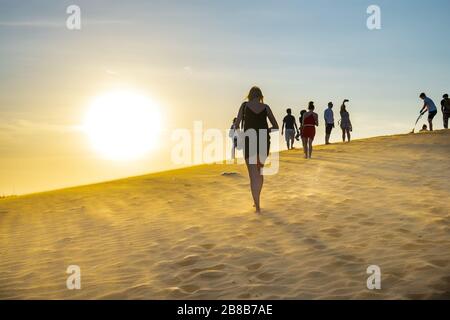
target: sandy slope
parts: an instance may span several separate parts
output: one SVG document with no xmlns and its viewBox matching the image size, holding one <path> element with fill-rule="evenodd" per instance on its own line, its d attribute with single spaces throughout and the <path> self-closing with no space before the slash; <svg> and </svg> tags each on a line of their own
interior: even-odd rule
<svg viewBox="0 0 450 320">
<path fill-rule="evenodd" d="M 210 165 L 10 199 L 0 200 L 0 298 L 136 298 L 140 299 L 161 298 L 362 298 L 450 298 L 450 130 L 433 133 L 376 138 L 316 148 L 315 159 L 303 160 L 300 151 L 282 152 L 280 174 L 267 178 L 263 196 L 263 216 L 257 216 L 252 211 L 245 166 Z M 372 264 L 380 265 L 382 272 L 382 289 L 376 292 L 366 289 L 366 267 Z M 66 267 L 72 264 L 80 265 L 82 273 L 82 290 L 66 290 Z M 236 171 L 237 176 L 221 176 L 224 171 Z"/>
</svg>

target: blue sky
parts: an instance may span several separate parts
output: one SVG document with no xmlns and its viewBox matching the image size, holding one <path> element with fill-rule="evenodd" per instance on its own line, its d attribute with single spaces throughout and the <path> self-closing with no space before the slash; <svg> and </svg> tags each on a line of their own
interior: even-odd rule
<svg viewBox="0 0 450 320">
<path fill-rule="evenodd" d="M 450 91 L 449 1 L 364 1 L 360 0 L 278 1 L 47 1 L 0 1 L 0 150 L 4 156 L 0 175 L 5 183 L 0 186 L 0 192 L 10 193 L 12 181 L 21 181 L 29 171 L 42 170 L 32 187 L 16 187 L 20 190 L 38 190 L 41 177 L 54 177 L 52 187 L 63 181 L 72 184 L 90 181 L 81 172 L 98 172 L 98 167 L 108 168 L 98 175 L 98 180 L 166 168 L 168 150 L 162 150 L 147 163 L 121 165 L 101 163 L 85 146 L 84 138 L 72 128 L 79 124 L 87 101 L 100 92 L 121 86 L 142 88 L 163 103 L 166 116 L 165 129 L 184 127 L 191 128 L 193 120 L 203 120 L 206 126 L 226 129 L 250 86 L 260 85 L 277 118 L 281 120 L 287 107 L 292 107 L 296 115 L 312 99 L 321 114 L 328 100 L 338 105 L 345 97 L 350 99 L 349 109 L 354 125 L 354 137 L 362 137 L 407 132 L 411 129 L 420 107 L 419 93 L 424 90 L 438 103 L 443 93 Z M 80 5 L 82 12 L 82 31 L 68 31 L 65 27 L 66 7 L 71 4 Z M 382 30 L 369 31 L 366 27 L 367 7 L 373 3 L 381 7 Z M 73 161 L 73 177 L 42 165 L 36 169 L 37 158 L 55 161 Z M 438 129 L 443 126 L 438 116 Z"/>
</svg>

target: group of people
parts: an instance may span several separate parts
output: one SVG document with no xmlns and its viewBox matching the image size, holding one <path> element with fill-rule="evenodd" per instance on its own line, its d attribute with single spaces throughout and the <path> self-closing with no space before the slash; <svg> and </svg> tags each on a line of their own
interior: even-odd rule
<svg viewBox="0 0 450 320">
<path fill-rule="evenodd" d="M 261 172 L 270 150 L 270 132 L 280 128 L 269 106 L 264 103 L 264 95 L 259 87 L 251 87 L 246 102 L 242 103 L 237 116 L 233 121 L 230 132 L 230 136 L 233 140 L 233 154 L 239 143 L 236 133 L 242 128 L 244 133 L 243 146 L 245 160 L 249 174 L 251 191 L 256 212 L 260 213 L 260 196 L 264 181 L 264 176 Z M 293 149 L 294 139 L 302 139 L 304 154 L 307 159 L 311 158 L 312 152 L 312 145 L 316 132 L 316 128 L 319 124 L 318 115 L 315 111 L 314 102 L 310 101 L 307 110 L 300 111 L 299 128 L 290 108 L 286 110 L 287 114 L 283 120 L 282 132 L 285 136 L 288 149 Z M 345 99 L 342 104 L 340 111 L 340 126 L 342 130 L 342 139 L 350 141 L 350 134 L 352 126 L 346 104 L 349 100 Z M 432 120 L 437 114 L 435 103 L 422 92 L 419 97 L 425 102 L 420 112 L 421 116 L 428 111 L 428 119 L 430 130 L 433 130 Z M 333 104 L 331 101 L 324 113 L 325 127 L 325 143 L 329 145 L 331 132 L 335 126 L 333 108 Z M 450 101 L 446 93 L 441 102 L 441 109 L 443 114 L 444 128 L 448 129 L 448 120 L 450 116 Z M 249 132 L 253 132 L 254 141 L 250 139 Z M 269 128 L 268 122 L 272 125 Z"/>
<path fill-rule="evenodd" d="M 315 109 L 314 102 L 310 101 L 307 110 L 300 111 L 299 124 L 298 128 L 295 117 L 292 115 L 292 111 L 290 108 L 286 110 L 287 115 L 284 117 L 281 134 L 285 136 L 286 143 L 288 150 L 293 149 L 295 140 L 302 139 L 303 147 L 305 154 L 305 158 L 311 158 L 312 150 L 312 143 L 316 134 L 315 127 L 319 125 L 318 116 L 314 111 Z M 341 106 L 340 113 L 341 119 L 338 121 L 342 131 L 342 140 L 350 142 L 351 136 L 352 126 L 349 113 L 347 110 L 346 104 L 350 100 L 345 99 Z M 330 145 L 330 136 L 335 124 L 333 108 L 333 103 L 329 101 L 327 108 L 324 113 L 325 129 L 325 143 Z"/>
<path fill-rule="evenodd" d="M 436 106 L 432 99 L 428 97 L 425 93 L 421 93 L 419 97 L 423 100 L 424 104 L 420 111 L 421 116 L 427 112 L 428 112 L 428 118 L 429 130 L 433 132 L 433 120 L 436 115 L 438 111 Z M 444 94 L 441 103 L 441 109 L 443 116 L 443 125 L 445 129 L 448 129 L 448 121 L 450 117 L 450 100 L 448 94 Z M 424 125 L 421 131 L 428 131 L 426 125 Z"/>
<path fill-rule="evenodd" d="M 235 158 L 235 150 L 241 142 L 238 140 L 243 140 L 244 155 L 250 179 L 250 184 L 256 212 L 260 212 L 260 195 L 264 181 L 264 177 L 261 172 L 270 149 L 270 132 L 274 130 L 278 130 L 279 126 L 274 116 L 270 107 L 264 103 L 264 97 L 260 88 L 252 86 L 247 97 L 247 101 L 243 103 L 239 109 L 238 114 L 233 120 L 230 132 L 230 136 L 233 140 L 232 157 Z M 311 158 L 313 149 L 312 145 L 316 132 L 316 127 L 319 126 L 318 114 L 314 112 L 315 108 L 313 100 L 308 105 L 307 110 L 300 111 L 299 126 L 297 126 L 296 120 L 292 113 L 292 109 L 287 109 L 287 114 L 283 120 L 282 132 L 285 136 L 288 149 L 292 149 L 295 139 L 299 140 L 301 137 L 306 160 Z M 350 142 L 350 134 L 352 127 L 349 114 L 345 105 L 348 101 L 347 99 L 342 102 L 340 113 L 341 117 L 340 122 L 340 126 L 342 130 L 342 136 L 344 143 L 346 138 Z M 329 144 L 330 136 L 335 125 L 334 121 L 333 104 L 331 101 L 324 113 L 324 118 L 326 126 L 326 144 Z M 236 132 L 241 132 L 240 129 L 243 129 L 244 137 L 240 139 Z M 269 127 L 267 119 L 272 126 Z"/>
</svg>

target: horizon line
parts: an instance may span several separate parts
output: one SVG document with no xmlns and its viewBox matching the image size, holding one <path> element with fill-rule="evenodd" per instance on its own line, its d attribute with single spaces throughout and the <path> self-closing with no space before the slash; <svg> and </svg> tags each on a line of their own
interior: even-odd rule
<svg viewBox="0 0 450 320">
<path fill-rule="evenodd" d="M 225 160 L 218 161 L 211 163 L 203 163 L 185 166 L 177 168 L 157 171 L 134 175 L 125 177 L 115 178 L 110 180 L 106 180 L 77 185 L 58 188 L 39 191 L 29 193 L 4 195 L 0 196 L 0 202 L 8 199 L 16 199 L 22 197 L 38 195 L 52 192 L 56 192 L 85 187 L 116 182 L 123 180 L 138 178 L 153 175 L 178 171 L 190 168 L 194 168 L 202 166 L 219 165 L 227 165 L 224 163 L 230 159 L 223 159 Z M 361 142 L 361 141 L 387 137 L 402 136 L 415 134 L 419 134 L 419 132 L 414 133 L 410 132 L 408 133 L 404 133 L 390 134 L 360 138 L 354 139 L 350 142 Z M 329 144 L 331 145 L 321 144 L 315 145 L 315 147 L 326 147 L 335 145 L 348 144 L 349 142 L 344 142 L 340 141 Z M 432 131 L 425 132 L 429 134 L 449 130 L 447 129 L 439 129 Z M 273 152 L 281 154 L 289 152 L 292 150 L 280 150 Z M 302 150 L 302 148 L 294 148 L 294 150 Z M 239 163 L 235 164 L 232 165 L 239 165 Z"/>
</svg>

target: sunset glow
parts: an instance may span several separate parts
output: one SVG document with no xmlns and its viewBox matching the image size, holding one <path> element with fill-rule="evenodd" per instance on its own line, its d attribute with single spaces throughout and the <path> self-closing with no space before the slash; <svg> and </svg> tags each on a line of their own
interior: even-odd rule
<svg viewBox="0 0 450 320">
<path fill-rule="evenodd" d="M 156 146 L 158 136 L 160 129 L 160 119 L 159 106 L 149 98 L 143 95 L 131 92 L 124 91 L 122 92 L 112 92 L 100 95 L 93 100 L 88 110 L 83 127 L 84 131 L 88 136 L 95 151 L 105 158 L 113 160 L 129 160 L 138 158 L 146 154 Z"/>
</svg>

